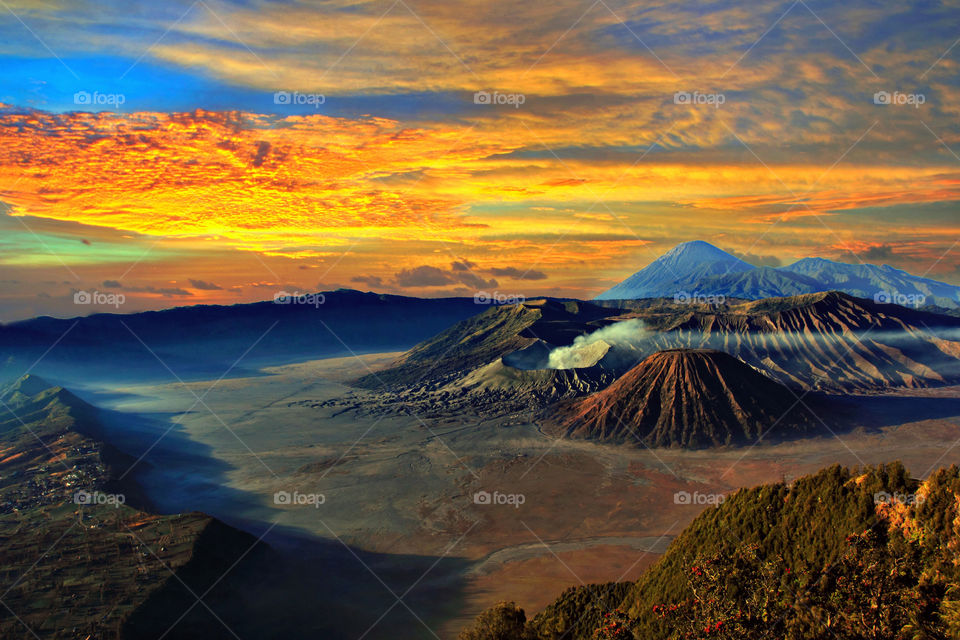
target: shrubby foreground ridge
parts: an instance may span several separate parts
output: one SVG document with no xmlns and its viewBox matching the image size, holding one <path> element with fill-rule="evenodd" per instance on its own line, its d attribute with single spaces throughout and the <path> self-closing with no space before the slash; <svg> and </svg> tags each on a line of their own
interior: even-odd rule
<svg viewBox="0 0 960 640">
<path fill-rule="evenodd" d="M 941 468 L 923 482 L 912 479 L 900 462 L 860 469 L 833 467 L 788 483 L 739 490 L 720 506 L 707 509 L 672 543 L 664 556 L 637 582 L 572 587 L 552 605 L 529 620 L 513 603 L 501 604 L 483 613 L 460 639 L 537 640 L 618 638 L 697 639 L 720 638 L 861 639 L 950 639 L 960 635 L 960 467 Z M 924 497 L 912 504 L 875 500 L 878 491 Z"/>
</svg>

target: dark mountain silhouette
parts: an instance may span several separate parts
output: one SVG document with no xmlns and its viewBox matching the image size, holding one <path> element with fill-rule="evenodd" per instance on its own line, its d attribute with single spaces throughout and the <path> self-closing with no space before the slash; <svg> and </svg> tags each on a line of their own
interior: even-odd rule
<svg viewBox="0 0 960 640">
<path fill-rule="evenodd" d="M 319 306 L 265 302 L 227 306 L 201 305 L 130 314 L 99 314 L 73 319 L 37 318 L 0 326 L 0 376 L 16 377 L 33 365 L 39 374 L 82 383 L 92 378 L 171 380 L 170 370 L 183 379 L 221 375 L 243 356 L 234 374 L 243 373 L 247 367 L 363 353 L 405 350 L 457 322 L 488 309 L 469 298 L 424 299 L 346 290 L 326 292 L 324 303 Z"/>
</svg>

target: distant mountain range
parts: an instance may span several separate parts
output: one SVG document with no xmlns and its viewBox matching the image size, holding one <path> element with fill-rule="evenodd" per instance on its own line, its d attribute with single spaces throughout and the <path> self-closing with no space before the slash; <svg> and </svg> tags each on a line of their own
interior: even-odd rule
<svg viewBox="0 0 960 640">
<path fill-rule="evenodd" d="M 249 374 L 258 367 L 312 359 L 365 353 L 405 350 L 457 322 L 490 308 L 470 298 L 425 299 L 341 289 L 315 297 L 318 304 L 276 303 L 272 301 L 225 306 L 201 305 L 127 314 L 103 313 L 72 319 L 41 317 L 0 326 L 0 380 L 18 377 L 27 369 L 56 380 L 84 384 L 93 379 L 150 380 L 172 380 L 171 371 L 183 380 L 221 375 L 233 366 L 232 374 Z"/>
<path fill-rule="evenodd" d="M 903 306 L 960 309 L 960 287 L 911 274 L 888 265 L 848 264 L 821 258 L 805 258 L 784 267 L 756 267 L 704 241 L 692 241 L 678 245 L 643 269 L 596 297 L 596 300 L 630 299 L 672 297 L 680 301 L 693 299 L 714 300 L 725 298 L 757 299 L 815 293 L 834 290 L 883 303 L 895 303 Z"/>
<path fill-rule="evenodd" d="M 466 387 L 524 387 L 540 383 L 552 398 L 590 389 L 610 371 L 619 376 L 657 350 L 684 348 L 724 350 L 781 383 L 794 388 L 842 391 L 938 386 L 960 380 L 960 318 L 874 302 L 834 291 L 744 302 L 713 308 L 707 304 L 669 300 L 594 303 L 540 298 L 515 305 L 494 307 L 456 324 L 408 351 L 389 367 L 355 381 L 354 385 L 371 388 L 445 384 L 457 379 Z M 558 369 L 552 357 L 568 346 L 585 358 L 573 369 Z M 551 370 L 550 376 L 535 376 L 529 372 Z M 597 339 L 583 339 L 578 350 L 575 341 L 582 335 Z M 556 385 L 567 385 L 566 391 L 556 390 Z M 578 376 L 561 375 L 565 370 Z"/>
</svg>

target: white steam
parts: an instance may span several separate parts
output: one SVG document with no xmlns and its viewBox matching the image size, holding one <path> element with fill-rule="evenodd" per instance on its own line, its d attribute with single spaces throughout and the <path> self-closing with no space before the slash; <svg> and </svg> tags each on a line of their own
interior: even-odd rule
<svg viewBox="0 0 960 640">
<path fill-rule="evenodd" d="M 550 351 L 548 358 L 548 368 L 555 369 L 567 369 L 588 367 L 594 365 L 610 351 L 616 351 L 620 348 L 633 346 L 643 341 L 649 334 L 641 320 L 637 319 L 632 319 L 613 324 L 586 335 L 578 336 L 571 345 L 558 347 Z"/>
<path fill-rule="evenodd" d="M 850 358 L 857 354 L 892 347 L 901 351 L 899 364 L 882 358 L 876 359 L 877 366 L 889 375 L 900 375 L 899 371 L 919 367 L 930 370 L 931 379 L 941 378 L 952 381 L 960 379 L 960 327 L 941 326 L 925 330 L 910 330 L 883 328 L 859 328 L 851 331 L 817 333 L 786 331 L 716 331 L 682 330 L 662 332 L 648 330 L 640 319 L 631 319 L 613 324 L 586 335 L 577 337 L 571 345 L 554 348 L 548 354 L 547 367 L 553 369 L 587 368 L 601 363 L 606 368 L 627 370 L 655 351 L 673 348 L 705 348 L 725 351 L 752 365 L 770 370 L 771 362 L 786 371 L 795 366 L 800 351 L 827 368 L 825 376 L 839 379 Z M 837 362 L 828 362 L 821 357 L 824 352 L 832 352 Z"/>
</svg>

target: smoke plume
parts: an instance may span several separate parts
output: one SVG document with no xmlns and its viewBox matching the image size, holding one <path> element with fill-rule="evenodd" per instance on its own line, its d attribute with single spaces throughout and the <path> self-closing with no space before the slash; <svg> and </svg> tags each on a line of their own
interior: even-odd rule
<svg viewBox="0 0 960 640">
<path fill-rule="evenodd" d="M 617 351 L 624 348 L 630 348 L 643 341 L 649 334 L 641 320 L 633 319 L 615 323 L 589 334 L 577 337 L 571 345 L 557 347 L 550 352 L 548 358 L 548 368 L 557 369 L 567 369 L 593 366 L 609 351 Z"/>
</svg>

